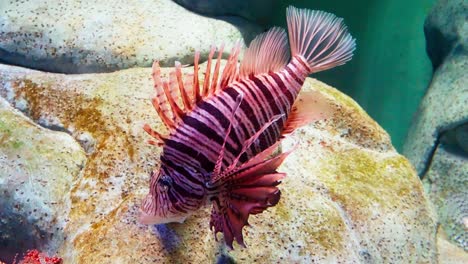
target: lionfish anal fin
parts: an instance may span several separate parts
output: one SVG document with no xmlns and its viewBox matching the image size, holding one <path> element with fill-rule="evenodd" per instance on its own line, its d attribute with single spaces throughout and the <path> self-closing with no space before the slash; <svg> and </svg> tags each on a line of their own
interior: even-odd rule
<svg viewBox="0 0 468 264">
<path fill-rule="evenodd" d="M 302 91 L 298 96 L 293 106 L 284 128 L 282 132 L 283 135 L 291 133 L 296 129 L 300 127 L 319 120 L 327 119 L 333 116 L 334 109 L 332 105 L 328 102 L 327 98 L 319 91 Z"/>
<path fill-rule="evenodd" d="M 174 131 L 178 124 L 186 114 L 193 110 L 198 102 L 216 93 L 238 79 L 239 74 L 238 65 L 238 58 L 240 51 L 240 41 L 233 48 L 225 66 L 221 74 L 221 61 L 224 48 L 222 45 L 218 50 L 213 46 L 210 51 L 204 76 L 203 86 L 200 85 L 199 76 L 199 63 L 200 53 L 196 52 L 194 58 L 194 70 L 193 74 L 184 74 L 182 71 L 182 65 L 176 61 L 174 69 L 169 75 L 169 79 L 162 79 L 159 62 L 155 61 L 152 66 L 152 73 L 155 95 L 152 99 L 153 106 L 161 119 L 170 132 Z M 152 129 L 148 124 L 144 124 L 144 130 L 156 140 L 147 141 L 151 144 L 160 146 L 164 144 L 165 137 Z M 211 69 L 213 58 L 217 50 L 217 56 L 214 70 Z"/>
</svg>

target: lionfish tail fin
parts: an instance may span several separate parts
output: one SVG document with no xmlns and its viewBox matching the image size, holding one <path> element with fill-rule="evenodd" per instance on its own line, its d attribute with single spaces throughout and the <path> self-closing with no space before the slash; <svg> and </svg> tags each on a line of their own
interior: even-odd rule
<svg viewBox="0 0 468 264">
<path fill-rule="evenodd" d="M 290 152 L 286 152 L 265 160 L 254 157 L 252 160 L 233 170 L 224 172 L 222 177 L 216 182 L 210 183 L 213 193 L 210 199 L 213 203 L 210 225 L 216 235 L 218 232 L 222 232 L 227 246 L 231 249 L 234 239 L 240 245 L 245 247 L 242 232 L 243 227 L 248 225 L 248 219 L 250 214 L 259 214 L 268 208 L 276 205 L 279 201 L 281 193 L 277 186 L 286 175 L 285 173 L 280 173 L 276 171 L 278 167 Z M 262 157 L 268 156 L 275 150 L 270 148 L 265 151 L 258 154 Z"/>
<path fill-rule="evenodd" d="M 250 75 L 265 73 L 272 71 L 277 71 L 283 68 L 289 61 L 290 57 L 287 40 L 287 35 L 284 29 L 278 27 L 274 27 L 268 31 L 259 35 L 250 43 L 249 47 L 245 50 L 244 57 L 241 64 L 240 73 L 241 78 L 246 78 Z"/>
<path fill-rule="evenodd" d="M 311 73 L 326 70 L 345 63 L 351 59 L 355 48 L 355 40 L 347 31 L 342 18 L 338 18 L 333 14 L 321 11 L 304 9 L 299 9 L 291 6 L 287 8 L 287 22 L 292 56 L 302 56 L 308 64 Z"/>
</svg>

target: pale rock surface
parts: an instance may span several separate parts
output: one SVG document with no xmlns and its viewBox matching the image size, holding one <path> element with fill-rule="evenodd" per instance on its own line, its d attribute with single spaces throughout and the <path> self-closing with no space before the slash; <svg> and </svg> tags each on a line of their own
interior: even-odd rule
<svg viewBox="0 0 468 264">
<path fill-rule="evenodd" d="M 226 17 L 222 20 L 199 15 L 188 10 L 170 0 L 140 0 L 116 1 L 106 0 L 102 1 L 86 0 L 39 0 L 21 1 L 1 0 L 0 5 L 0 62 L 53 72 L 68 73 L 105 72 L 138 66 L 150 66 L 153 60 L 159 60 L 162 64 L 172 66 L 175 60 L 180 60 L 182 64 L 192 63 L 195 50 L 201 51 L 202 59 L 207 56 L 211 44 L 220 45 L 222 41 L 227 44 L 240 40 L 248 44 L 253 37 L 261 31 L 260 27 L 239 17 Z M 226 46 L 227 52 L 231 47 Z"/>
<path fill-rule="evenodd" d="M 432 81 L 425 96 L 422 101 L 406 141 L 403 152 L 415 166 L 419 175 L 422 179 L 426 190 L 437 211 L 439 220 L 448 238 L 466 251 L 468 246 L 468 120 L 468 24 L 466 17 L 468 10 L 468 2 L 464 0 L 439 0 L 425 21 L 425 27 L 427 50 L 435 69 Z"/>
<path fill-rule="evenodd" d="M 443 230 L 439 230 L 439 233 L 437 237 L 438 251 L 438 259 L 440 264 L 463 264 L 468 263 L 468 254 L 462 249 L 453 243 L 448 240 L 444 234 L 442 234 Z"/>
<path fill-rule="evenodd" d="M 103 74 L 64 75 L 44 73 L 11 66 L 0 66 L 0 94 L 14 106 L 21 109 L 36 122 L 42 122 L 50 128 L 70 133 L 87 149 L 87 163 L 71 188 L 63 192 L 63 196 L 71 201 L 70 210 L 63 212 L 63 218 L 69 219 L 63 231 L 66 235 L 58 250 L 65 263 L 214 263 L 234 261 L 241 263 L 310 263 L 314 261 L 320 263 L 429 263 L 437 261 L 436 221 L 421 184 L 411 164 L 392 147 L 388 134 L 351 99 L 333 88 L 313 79 L 308 79 L 303 89 L 315 89 L 324 93 L 336 110 L 333 118 L 299 129 L 284 141 L 283 148 L 287 149 L 296 143 L 298 147 L 279 169 L 289 175 L 280 186 L 283 195 L 278 205 L 250 218 L 251 227 L 245 227 L 244 234 L 247 248 L 241 248 L 235 244 L 235 251 L 228 251 L 222 242 L 216 242 L 209 228 L 209 207 L 198 211 L 184 223 L 149 226 L 138 224 L 137 217 L 141 200 L 148 191 L 149 173 L 158 166 L 158 157 L 161 150 L 144 142 L 150 138 L 142 130 L 143 123 L 148 123 L 158 130 L 164 130 L 152 107 L 149 99 L 153 94 L 149 68 L 138 68 Z"/>
</svg>

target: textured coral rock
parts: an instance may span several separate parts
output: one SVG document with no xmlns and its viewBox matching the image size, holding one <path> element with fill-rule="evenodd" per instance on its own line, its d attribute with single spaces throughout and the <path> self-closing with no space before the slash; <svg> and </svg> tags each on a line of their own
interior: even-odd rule
<svg viewBox="0 0 468 264">
<path fill-rule="evenodd" d="M 187 10 L 170 0 L 94 1 L 89 0 L 77 1 L 73 0 L 19 1 L 1 0 L 0 5 L 0 61 L 6 63 L 54 72 L 68 73 L 105 72 L 137 66 L 150 66 L 154 59 L 160 60 L 163 64 L 171 64 L 178 58 L 183 64 L 193 62 L 193 50 L 199 50 L 204 58 L 208 54 L 210 45 L 221 39 L 231 44 L 238 39 L 248 41 L 261 30 L 258 26 L 239 17 L 225 17 L 225 21 L 201 16 Z"/>
<path fill-rule="evenodd" d="M 438 212 L 439 219 L 444 231 L 450 240 L 456 243 L 465 250 L 468 250 L 468 147 L 468 50 L 468 29 L 466 19 L 468 11 L 468 2 L 461 0 L 455 1 L 438 1 L 425 21 L 425 29 L 428 51 L 435 70 L 432 81 L 424 98 L 419 107 L 419 111 L 412 126 L 404 147 L 404 154 L 412 161 L 424 183 L 426 189 Z"/>
<path fill-rule="evenodd" d="M 12 107 L 0 96 L 0 256 L 0 261 L 11 263 L 16 253 L 21 253 L 28 249 L 39 247 L 49 251 L 56 251 L 62 244 L 65 237 L 64 230 L 71 205 L 70 192 L 73 184 L 78 181 L 81 176 L 81 170 L 85 165 L 86 160 L 85 153 L 72 137 L 64 133 L 52 131 L 38 126 L 20 112 Z"/>
<path fill-rule="evenodd" d="M 222 236 L 218 233 L 218 243 L 209 228 L 209 207 L 198 211 L 181 225 L 177 223 L 152 226 L 141 225 L 137 221 L 140 202 L 148 190 L 149 172 L 158 166 L 159 149 L 144 143 L 149 138 L 141 129 L 146 121 L 158 130 L 164 129 L 153 110 L 149 99 L 153 94 L 149 68 L 138 68 L 103 74 L 64 75 L 43 73 L 10 66 L 0 66 L 0 95 L 6 98 L 12 106 L 20 109 L 34 121 L 44 126 L 70 134 L 86 149 L 87 163 L 71 188 L 62 195 L 71 201 L 70 210 L 62 213 L 67 222 L 63 231 L 66 235 L 58 252 L 48 252 L 63 257 L 64 263 L 222 263 L 234 261 L 241 263 L 312 263 L 428 263 L 437 261 L 436 223 L 422 186 L 410 163 L 392 147 L 388 134 L 353 101 L 335 89 L 313 79 L 308 79 L 303 89 L 315 89 L 324 93 L 336 110 L 333 118 L 300 129 L 287 138 L 282 147 L 286 149 L 297 143 L 297 148 L 279 169 L 289 174 L 280 187 L 283 194 L 278 205 L 250 218 L 251 226 L 244 229 L 246 249 L 235 245 L 235 251 L 229 251 L 222 242 Z"/>
</svg>

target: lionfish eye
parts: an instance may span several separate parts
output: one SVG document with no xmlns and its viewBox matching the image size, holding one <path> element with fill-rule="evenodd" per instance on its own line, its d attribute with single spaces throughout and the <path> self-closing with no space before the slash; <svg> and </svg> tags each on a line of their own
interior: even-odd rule
<svg viewBox="0 0 468 264">
<path fill-rule="evenodd" d="M 166 175 L 164 175 L 160 178 L 159 183 L 164 189 L 166 189 L 171 186 L 173 181 L 172 182 L 172 178 Z"/>
</svg>

